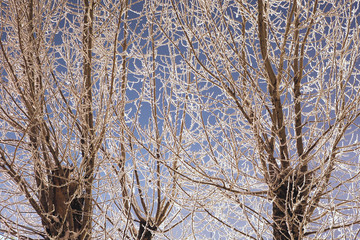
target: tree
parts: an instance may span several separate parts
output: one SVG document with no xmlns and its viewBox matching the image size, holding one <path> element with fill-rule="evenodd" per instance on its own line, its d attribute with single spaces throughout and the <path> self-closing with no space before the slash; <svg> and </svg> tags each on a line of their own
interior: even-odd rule
<svg viewBox="0 0 360 240">
<path fill-rule="evenodd" d="M 178 195 L 176 190 L 177 174 L 168 171 L 162 161 L 176 169 L 178 147 L 175 139 L 181 137 L 183 122 L 181 113 L 183 106 L 174 107 L 178 100 L 164 101 L 170 92 L 162 81 L 169 74 L 174 63 L 167 66 L 167 62 L 155 62 L 156 41 L 161 41 L 160 32 L 148 21 L 157 15 L 150 10 L 154 5 L 140 1 L 117 1 L 109 2 L 87 1 L 34 1 L 2 2 L 1 69 L 3 76 L 1 84 L 1 148 L 2 188 L 6 193 L 1 202 L 3 227 L 2 232 L 22 238 L 38 236 L 47 239 L 86 239 L 103 237 L 113 239 L 126 238 L 151 239 L 156 231 L 169 232 L 186 218 L 181 209 L 174 210 L 172 199 Z M 166 68 L 156 75 L 163 79 L 155 80 L 155 71 L 161 65 Z M 177 115 L 176 122 L 164 121 L 171 115 Z M 150 110 L 143 114 L 139 111 L 150 106 Z M 128 110 L 137 108 L 134 114 Z"/>
<path fill-rule="evenodd" d="M 351 1 L 237 1 L 204 1 L 180 2 L 171 0 L 171 14 L 157 23 L 176 49 L 172 54 L 181 56 L 190 69 L 191 81 L 188 86 L 188 112 L 193 122 L 188 143 L 200 150 L 193 154 L 191 147 L 187 148 L 188 156 L 181 164 L 189 170 L 186 178 L 191 181 L 208 185 L 209 192 L 217 190 L 216 195 L 220 202 L 215 203 L 210 199 L 198 202 L 199 207 L 225 228 L 234 229 L 231 233 L 255 239 L 263 238 L 284 239 L 301 239 L 307 236 L 313 239 L 334 237 L 355 238 L 359 234 L 355 229 L 360 220 L 356 217 L 358 208 L 359 154 L 359 87 L 359 4 Z M 226 231 L 219 230 L 220 234 L 228 236 Z"/>
<path fill-rule="evenodd" d="M 179 77 L 174 67 L 176 63 L 174 58 L 165 53 L 161 48 L 166 40 L 159 28 L 154 23 L 154 19 L 162 16 L 161 12 L 156 10 L 162 7 L 153 0 L 136 5 L 126 4 L 126 12 L 124 16 L 122 51 L 132 53 L 122 55 L 122 63 L 120 68 L 121 84 L 119 93 L 113 103 L 115 107 L 112 124 L 114 125 L 107 139 L 107 146 L 104 150 L 112 168 L 107 169 L 107 175 L 114 176 L 114 181 L 110 180 L 114 189 L 121 189 L 121 193 L 113 193 L 117 197 L 113 197 L 114 208 L 112 212 L 121 212 L 124 224 L 120 232 L 129 239 L 150 240 L 156 235 L 171 236 L 171 229 L 184 222 L 188 215 L 183 209 L 174 206 L 174 201 L 179 195 L 177 186 L 180 182 L 178 178 L 178 173 L 171 169 L 177 169 L 179 155 L 181 151 L 182 134 L 184 126 L 184 111 L 186 107 L 173 91 L 174 83 L 166 79 L 170 76 Z M 136 11 L 135 17 L 130 11 Z M 119 220 L 112 220 L 114 223 Z"/>
<path fill-rule="evenodd" d="M 94 44 L 102 44 L 102 37 L 97 38 L 97 32 L 101 27 L 95 20 L 94 10 L 96 6 L 95 1 L 85 1 L 80 4 L 73 3 L 32 0 L 28 1 L 2 2 L 1 33 L 1 70 L 2 74 L 1 87 L 1 146 L 0 151 L 2 175 L 2 189 L 12 189 L 2 200 L 2 230 L 20 238 L 37 235 L 47 239 L 91 239 L 93 224 L 93 196 L 97 191 L 93 188 L 94 178 L 99 162 L 98 153 L 103 141 L 106 127 L 111 111 L 112 85 L 114 80 L 109 81 L 102 72 L 107 71 L 108 65 L 101 64 L 102 58 L 110 59 L 106 51 L 101 52 L 94 48 Z"/>
<path fill-rule="evenodd" d="M 21 239 L 177 239 L 207 238 L 296 239 L 356 238 L 359 221 L 357 214 L 359 207 L 359 103 L 360 99 L 359 74 L 359 3 L 350 1 L 267 1 L 263 0 L 235 1 L 179 1 L 171 0 L 127 1 L 49 1 L 1 1 L 0 84 L 0 186 L 1 232 Z"/>
</svg>

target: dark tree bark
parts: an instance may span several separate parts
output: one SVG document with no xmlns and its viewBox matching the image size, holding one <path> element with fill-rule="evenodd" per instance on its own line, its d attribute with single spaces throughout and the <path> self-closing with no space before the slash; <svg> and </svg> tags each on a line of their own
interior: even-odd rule
<svg viewBox="0 0 360 240">
<path fill-rule="evenodd" d="M 273 218 L 274 222 L 273 231 L 273 239 L 279 240 L 296 239 L 300 239 L 304 231 L 303 226 L 304 226 L 303 221 L 306 208 L 306 200 L 308 193 L 308 188 L 309 182 L 304 175 L 297 174 L 289 177 L 285 180 L 282 178 L 279 179 L 278 184 L 279 187 L 275 190 L 275 200 L 273 206 Z"/>
<path fill-rule="evenodd" d="M 140 240 L 151 240 L 153 238 L 153 234 L 152 231 L 156 231 L 157 229 L 157 227 L 155 226 L 153 226 L 148 222 L 141 220 L 140 222 L 138 235 L 137 239 Z"/>
<path fill-rule="evenodd" d="M 47 199 L 49 200 L 45 202 L 48 204 L 42 207 L 45 209 L 53 209 L 53 211 L 48 213 L 50 217 L 51 221 L 51 226 L 47 226 L 46 229 L 47 234 L 52 238 L 71 238 L 71 235 L 67 234 L 67 232 L 78 233 L 80 232 L 83 224 L 83 212 L 84 196 L 77 196 L 77 192 L 79 192 L 79 187 L 77 182 L 72 178 L 71 173 L 71 169 L 65 167 L 61 169 L 56 169 L 52 171 L 51 183 L 48 189 L 49 195 L 52 199 Z M 54 206 L 48 206 L 52 204 Z"/>
</svg>

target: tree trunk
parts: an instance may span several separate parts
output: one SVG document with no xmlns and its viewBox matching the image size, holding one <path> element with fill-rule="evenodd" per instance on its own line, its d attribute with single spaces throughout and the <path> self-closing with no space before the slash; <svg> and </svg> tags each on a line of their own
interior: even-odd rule
<svg viewBox="0 0 360 240">
<path fill-rule="evenodd" d="M 49 237 L 57 239 L 76 239 L 80 233 L 83 223 L 83 213 L 84 197 L 76 195 L 80 190 L 76 181 L 71 177 L 71 169 L 64 167 L 66 168 L 52 170 L 51 184 L 47 190 L 53 194 L 48 194 L 54 199 L 48 199 L 47 204 L 53 204 L 53 206 L 42 206 L 45 208 L 54 210 L 50 213 L 49 211 L 50 225 L 48 226 L 44 226 Z"/>
<path fill-rule="evenodd" d="M 303 229 L 304 224 L 303 223 L 306 206 L 306 198 L 308 191 L 308 181 L 304 181 L 306 180 L 303 174 L 301 178 L 296 175 L 293 177 L 291 176 L 286 180 L 282 182 L 283 178 L 280 178 L 278 187 L 279 186 L 275 192 L 275 199 L 273 205 L 273 218 L 274 222 L 273 231 L 273 240 L 285 240 L 292 239 L 297 240 L 302 239 Z"/>
<path fill-rule="evenodd" d="M 138 235 L 137 240 L 151 240 L 153 238 L 153 234 L 152 231 L 156 231 L 157 229 L 157 227 L 155 226 L 151 226 L 148 222 L 144 221 L 140 221 L 140 223 Z"/>
</svg>

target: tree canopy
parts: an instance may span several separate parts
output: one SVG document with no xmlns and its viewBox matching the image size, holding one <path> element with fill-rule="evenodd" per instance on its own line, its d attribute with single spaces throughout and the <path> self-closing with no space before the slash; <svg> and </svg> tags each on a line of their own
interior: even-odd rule
<svg viewBox="0 0 360 240">
<path fill-rule="evenodd" d="M 359 236 L 360 178 L 359 144 L 360 104 L 360 5 L 358 1 L 338 0 L 237 0 L 231 1 L 121 0 L 21 1 L 1 0 L 0 35 L 0 235 L 22 239 L 319 239 L 355 239 Z"/>
</svg>

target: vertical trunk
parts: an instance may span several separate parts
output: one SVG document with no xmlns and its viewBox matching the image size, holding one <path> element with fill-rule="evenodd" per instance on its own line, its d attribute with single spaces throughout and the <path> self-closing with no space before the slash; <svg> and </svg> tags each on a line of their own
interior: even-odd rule
<svg viewBox="0 0 360 240">
<path fill-rule="evenodd" d="M 54 207 L 53 211 L 50 215 L 50 226 L 46 226 L 46 231 L 49 237 L 57 239 L 75 239 L 74 235 L 77 236 L 80 232 L 82 226 L 84 198 L 82 196 L 78 196 L 79 188 L 78 184 L 71 175 L 72 168 L 65 168 L 53 170 L 51 178 L 51 185 L 48 189 L 49 193 L 54 197 L 47 203 L 49 204 L 53 203 Z"/>
<path fill-rule="evenodd" d="M 151 226 L 148 222 L 144 221 L 140 221 L 139 229 L 138 234 L 137 240 L 151 240 L 153 238 L 153 234 L 152 231 L 156 231 L 157 229 L 157 227 L 155 226 Z"/>
<path fill-rule="evenodd" d="M 82 39 L 83 47 L 83 56 L 84 60 L 83 67 L 83 83 L 84 88 L 82 104 L 82 113 L 81 120 L 82 124 L 81 135 L 81 150 L 83 158 L 81 166 L 82 165 L 84 172 L 84 185 L 85 193 L 84 198 L 83 215 L 79 239 L 83 240 L 87 239 L 91 239 L 92 225 L 92 214 L 93 208 L 92 189 L 95 159 L 95 154 L 98 146 L 94 146 L 95 140 L 95 136 L 92 103 L 92 59 L 93 37 L 93 29 L 94 11 L 95 3 L 91 0 L 84 0 L 84 16 L 83 41 Z"/>
<path fill-rule="evenodd" d="M 273 218 L 274 222 L 273 231 L 273 240 L 285 240 L 292 239 L 297 240 L 302 239 L 303 229 L 303 225 L 304 215 L 306 207 L 307 183 L 303 177 L 298 177 L 290 177 L 285 181 L 283 181 L 275 192 L 275 199 L 273 205 Z"/>
<path fill-rule="evenodd" d="M 274 185 L 276 188 L 273 194 L 274 198 L 273 207 L 273 236 L 275 240 L 295 239 L 293 240 L 301 239 L 303 232 L 303 223 L 306 204 L 306 198 L 308 194 L 308 187 L 309 183 L 307 173 L 307 165 L 302 163 L 304 158 L 303 153 L 301 114 L 301 105 L 299 100 L 300 92 L 300 70 L 294 67 L 294 72 L 299 75 L 294 79 L 295 109 L 296 115 L 295 126 L 297 141 L 297 151 L 301 164 L 299 172 L 293 169 L 294 173 L 290 176 L 288 176 L 290 165 L 287 134 L 285 127 L 284 112 L 281 97 L 280 83 L 282 82 L 281 75 L 276 76 L 272 62 L 269 58 L 268 49 L 268 14 L 267 16 L 268 1 L 258 0 L 258 25 L 260 50 L 264 65 L 268 84 L 268 89 L 273 107 L 272 113 L 273 129 L 273 134 L 279 141 L 279 148 L 280 166 L 276 166 L 284 173 Z M 289 27 L 293 17 L 289 17 L 288 26 Z M 293 13 L 296 9 L 296 1 L 294 1 Z M 281 55 L 280 62 L 283 62 L 283 58 Z M 272 171 L 269 171 L 269 175 L 273 175 Z M 299 38 L 295 33 L 295 39 Z M 298 44 L 295 51 L 298 52 Z M 269 164 L 269 169 L 273 167 Z M 281 73 L 282 69 L 277 70 Z M 287 41 L 285 37 L 284 43 Z M 294 64 L 297 65 L 297 60 Z"/>
</svg>

